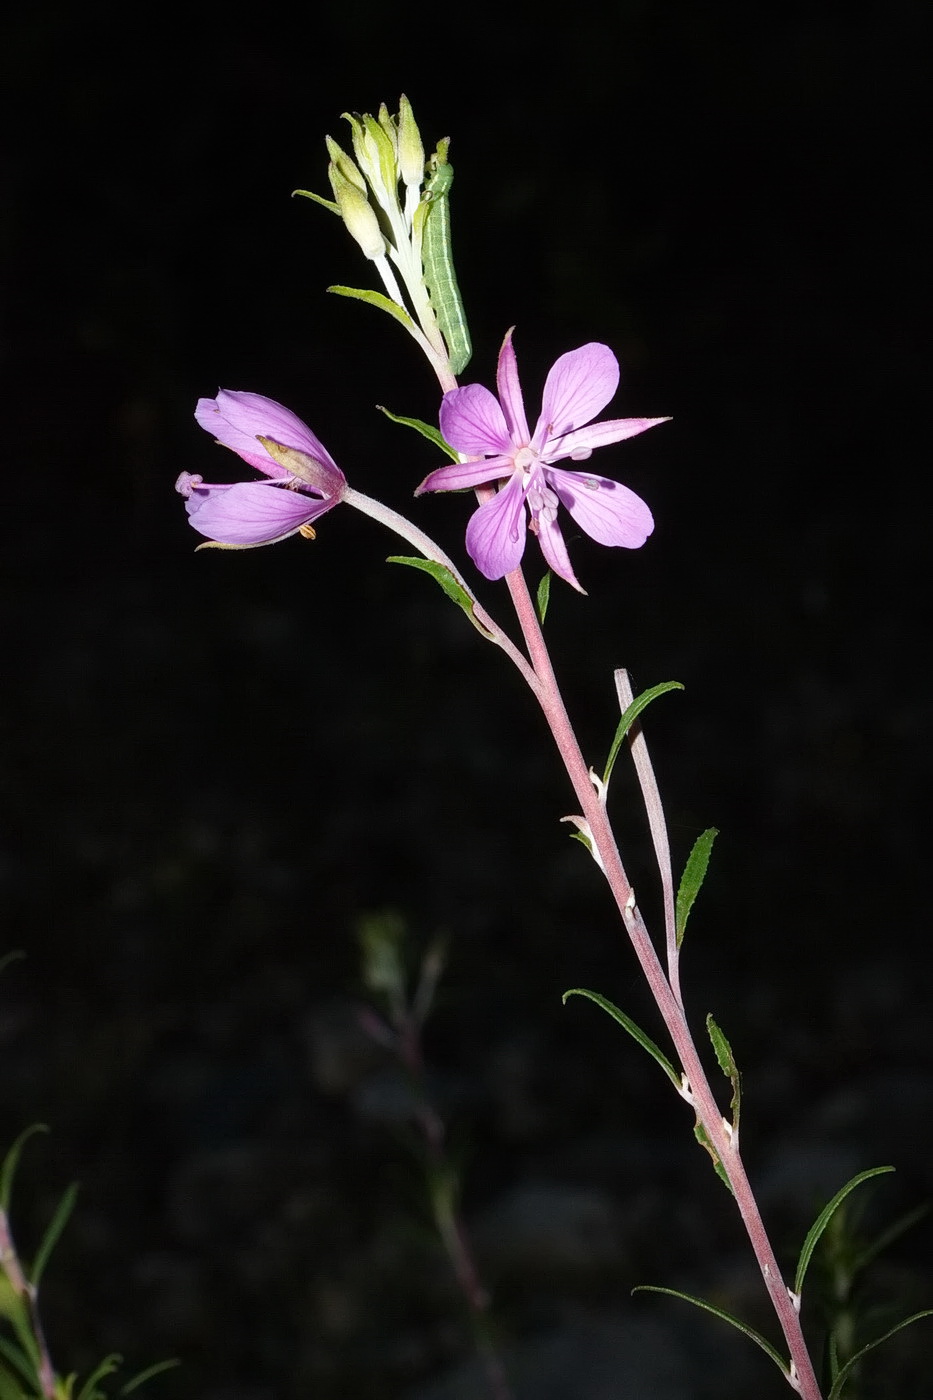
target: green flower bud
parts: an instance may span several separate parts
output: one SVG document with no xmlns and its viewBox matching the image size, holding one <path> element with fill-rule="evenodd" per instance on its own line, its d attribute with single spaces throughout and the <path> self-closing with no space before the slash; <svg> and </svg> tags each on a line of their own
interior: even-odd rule
<svg viewBox="0 0 933 1400">
<path fill-rule="evenodd" d="M 349 182 L 365 195 L 367 189 L 366 182 L 363 175 L 355 163 L 331 137 L 327 136 L 325 140 L 327 149 L 331 162 L 331 169 L 336 169 L 344 180 Z M 336 198 L 336 190 L 332 177 L 331 182 Z"/>
<path fill-rule="evenodd" d="M 406 186 L 420 187 L 424 176 L 425 154 L 419 130 L 414 118 L 411 106 L 406 96 L 401 94 L 397 133 L 398 143 L 398 161 L 402 178 Z"/>
<path fill-rule="evenodd" d="M 385 256 L 386 244 L 377 217 L 364 194 L 352 183 L 341 175 L 332 163 L 329 174 L 341 216 L 350 234 L 357 242 L 368 259 L 376 260 Z"/>
</svg>

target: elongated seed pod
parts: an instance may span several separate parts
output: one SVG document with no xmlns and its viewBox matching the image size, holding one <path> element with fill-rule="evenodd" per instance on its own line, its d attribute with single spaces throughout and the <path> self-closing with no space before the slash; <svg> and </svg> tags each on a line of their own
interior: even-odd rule
<svg viewBox="0 0 933 1400">
<path fill-rule="evenodd" d="M 427 182 L 423 198 L 428 205 L 423 236 L 422 253 L 426 281 L 431 303 L 448 350 L 451 369 L 454 374 L 460 374 L 471 358 L 472 346 L 452 258 L 449 199 L 448 195 L 453 179 L 453 167 L 445 160 L 436 164 Z"/>
</svg>

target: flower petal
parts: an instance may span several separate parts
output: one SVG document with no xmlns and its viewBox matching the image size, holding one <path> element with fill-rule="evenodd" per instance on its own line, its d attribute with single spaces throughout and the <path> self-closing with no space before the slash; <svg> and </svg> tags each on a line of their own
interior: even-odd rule
<svg viewBox="0 0 933 1400">
<path fill-rule="evenodd" d="M 570 457 L 579 460 L 589 455 L 595 448 L 630 438 L 664 422 L 671 421 L 670 417 L 656 418 L 629 418 L 601 421 L 581 428 L 550 444 L 547 458 L 552 461 Z"/>
<path fill-rule="evenodd" d="M 545 559 L 551 570 L 580 592 L 585 594 L 572 569 L 560 525 L 556 519 L 550 519 L 543 515 L 538 520 L 537 534 L 540 546 Z"/>
<path fill-rule="evenodd" d="M 514 469 L 511 458 L 499 456 L 478 461 L 454 464 L 440 468 L 431 473 L 418 487 L 415 492 L 415 496 L 432 491 L 445 491 L 469 489 L 509 476 Z"/>
<path fill-rule="evenodd" d="M 208 538 L 222 543 L 244 546 L 274 543 L 297 532 L 300 527 L 333 507 L 333 501 L 315 499 L 303 492 L 280 487 L 270 482 L 254 481 L 214 486 L 186 484 L 187 494 L 186 506 L 192 527 Z"/>
<path fill-rule="evenodd" d="M 609 403 L 619 384 L 619 369 L 617 359 L 607 345 L 591 342 L 559 357 L 551 368 L 546 381 L 542 401 L 542 410 L 534 434 L 534 445 L 547 456 L 546 445 L 552 437 L 559 437 L 586 424 Z"/>
<path fill-rule="evenodd" d="M 505 417 L 498 401 L 492 393 L 482 385 L 472 384 L 448 392 L 442 400 L 439 418 L 440 428 L 444 438 L 456 451 L 470 455 L 498 455 L 511 452 L 513 447 Z"/>
<path fill-rule="evenodd" d="M 466 546 L 471 557 L 485 577 L 492 580 L 499 579 L 517 567 L 524 551 L 526 532 L 522 472 L 516 472 L 506 486 L 501 489 L 492 500 L 481 506 L 470 519 L 466 533 Z"/>
<path fill-rule="evenodd" d="M 545 475 L 562 503 L 585 532 L 600 544 L 633 548 L 640 547 L 655 527 L 649 507 L 633 492 L 616 481 L 582 472 L 574 472 L 553 468 L 545 468 Z"/>
<path fill-rule="evenodd" d="M 501 347 L 497 369 L 497 385 L 500 403 L 514 444 L 527 445 L 530 440 L 529 432 L 517 368 L 517 361 L 512 342 L 514 327 L 508 331 Z"/>
<path fill-rule="evenodd" d="M 220 389 L 215 399 L 199 399 L 195 415 L 198 423 L 224 445 L 230 448 L 256 469 L 271 477 L 282 479 L 291 475 L 286 469 L 274 461 L 255 439 L 261 435 L 271 438 L 286 447 L 296 449 L 338 472 L 338 468 L 324 446 L 300 418 L 282 405 L 262 395 L 240 391 L 228 391 Z"/>
</svg>

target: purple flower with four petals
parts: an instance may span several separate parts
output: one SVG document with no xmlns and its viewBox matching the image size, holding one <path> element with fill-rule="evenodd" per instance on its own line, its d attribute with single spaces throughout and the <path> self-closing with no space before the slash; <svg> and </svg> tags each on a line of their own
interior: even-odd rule
<svg viewBox="0 0 933 1400">
<path fill-rule="evenodd" d="M 216 399 L 199 399 L 195 415 L 198 422 L 222 445 L 230 448 L 268 479 L 217 485 L 205 484 L 200 476 L 183 471 L 175 487 L 184 496 L 191 525 L 210 540 L 235 549 L 274 543 L 300 531 L 313 538 L 311 522 L 340 502 L 347 481 L 317 437 L 295 414 L 271 399 L 255 393 L 219 390 Z"/>
<path fill-rule="evenodd" d="M 549 372 L 534 433 L 529 433 L 510 329 L 500 351 L 497 373 L 498 399 L 482 385 L 470 384 L 448 392 L 441 401 L 440 426 L 445 440 L 461 455 L 485 458 L 444 467 L 432 472 L 415 492 L 465 489 L 503 480 L 494 498 L 481 505 L 467 524 L 466 543 L 469 554 L 486 578 L 499 579 L 519 565 L 525 545 L 527 507 L 529 529 L 536 534 L 549 568 L 583 593 L 573 572 L 557 518 L 558 506 L 564 505 L 581 528 L 600 544 L 639 548 L 653 529 L 653 519 L 647 505 L 633 492 L 616 481 L 589 473 L 554 467 L 556 461 L 587 459 L 594 448 L 629 438 L 668 418 L 632 418 L 589 422 L 614 396 L 619 382 L 619 365 L 612 351 L 602 343 L 589 343 L 559 357 Z"/>
</svg>

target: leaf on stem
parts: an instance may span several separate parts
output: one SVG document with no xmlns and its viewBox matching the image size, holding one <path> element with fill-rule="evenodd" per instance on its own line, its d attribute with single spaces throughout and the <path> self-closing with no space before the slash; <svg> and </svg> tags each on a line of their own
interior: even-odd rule
<svg viewBox="0 0 933 1400">
<path fill-rule="evenodd" d="M 552 574 L 549 568 L 545 573 L 540 581 L 537 591 L 537 608 L 539 619 L 543 626 L 549 602 Z"/>
<path fill-rule="evenodd" d="M 695 1296 L 673 1289 L 649 1285 L 640 1285 L 634 1288 L 632 1292 L 649 1291 L 675 1297 L 688 1302 L 699 1308 L 712 1314 L 734 1327 L 752 1340 L 776 1363 L 786 1381 L 789 1375 L 789 1367 L 774 1347 L 756 1330 L 726 1311 Z"/>
<path fill-rule="evenodd" d="M 464 612 L 482 636 L 488 640 L 495 640 L 494 635 L 476 617 L 474 611 L 475 599 L 457 579 L 448 567 L 436 561 L 419 557 L 389 556 L 387 561 L 404 565 L 426 572 L 436 580 L 443 590 Z"/>
<path fill-rule="evenodd" d="M 383 293 L 370 289 L 364 289 L 352 288 L 340 285 L 331 285 L 326 291 L 348 298 L 360 300 L 385 311 L 400 323 L 412 334 L 417 336 L 418 331 L 410 315 L 400 306 Z"/>
<path fill-rule="evenodd" d="M 0 1365 L 0 1396 L 4 1400 L 7 1394 L 15 1396 L 22 1400 L 24 1383 L 38 1387 L 38 1379 L 35 1366 L 24 1351 L 6 1337 L 0 1336 L 0 1355 L 17 1375 L 12 1376 Z M 14 1388 L 9 1388 L 11 1383 Z"/>
<path fill-rule="evenodd" d="M 926 1309 L 913 1314 L 904 1319 L 882 1335 L 865 1345 L 857 1352 L 839 1369 L 834 1378 L 832 1386 L 826 1400 L 838 1400 L 842 1393 L 842 1388 L 848 1374 L 857 1363 L 870 1351 L 880 1345 L 894 1335 L 916 1321 L 929 1316 L 933 1316 L 933 1309 Z"/>
<path fill-rule="evenodd" d="M 676 942 L 679 950 L 683 940 L 686 924 L 693 905 L 705 879 L 713 843 L 718 833 L 718 828 L 709 828 L 698 837 L 688 858 L 679 886 L 676 899 Z"/>
<path fill-rule="evenodd" d="M 649 1036 L 645 1033 L 624 1013 L 608 999 L 590 990 L 583 988 L 573 988 L 564 993 L 562 999 L 564 1005 L 571 996 L 579 995 L 590 1000 L 600 1007 L 615 1020 L 653 1057 L 670 1079 L 679 1093 L 682 1089 L 681 1080 L 672 1064 Z"/>
<path fill-rule="evenodd" d="M 122 1363 L 122 1356 L 117 1353 L 112 1353 L 103 1359 L 85 1381 L 75 1400 L 97 1400 L 105 1394 L 97 1388 L 100 1381 L 117 1371 Z"/>
<path fill-rule="evenodd" d="M 119 1392 L 120 1397 L 128 1395 L 155 1376 L 167 1370 L 180 1366 L 181 1362 L 177 1359 L 166 1359 L 148 1367 L 131 1378 L 122 1386 Z"/>
<path fill-rule="evenodd" d="M 37 1290 L 43 1273 L 53 1250 L 65 1227 L 72 1212 L 78 1192 L 78 1183 L 72 1183 L 64 1192 L 45 1232 L 33 1263 L 30 1279 L 33 1288 Z"/>
<path fill-rule="evenodd" d="M 602 780 L 607 786 L 615 762 L 624 740 L 633 723 L 652 700 L 669 691 L 685 689 L 683 684 L 678 682 L 665 682 L 645 690 L 635 698 L 622 714 L 610 750 Z"/>
<path fill-rule="evenodd" d="M 806 1272 L 816 1246 L 834 1213 L 848 1195 L 863 1182 L 879 1175 L 893 1172 L 895 1168 L 889 1165 L 863 1171 L 855 1176 L 840 1189 L 823 1209 L 808 1232 L 802 1247 L 795 1276 L 794 1292 L 800 1296 Z"/>
<path fill-rule="evenodd" d="M 454 464 L 460 461 L 457 453 L 444 439 L 438 428 L 426 423 L 419 419 L 395 414 L 379 403 L 376 408 L 392 421 L 402 425 L 411 427 L 449 456 Z"/>
<path fill-rule="evenodd" d="M 741 1102 L 741 1077 L 730 1044 L 710 1013 L 706 1020 L 706 1028 L 721 1070 L 730 1081 L 732 1088 L 731 1110 L 732 1116 L 732 1128 L 734 1133 L 738 1133 Z"/>
<path fill-rule="evenodd" d="M 23 1147 L 30 1137 L 38 1133 L 48 1133 L 49 1129 L 47 1125 L 40 1123 L 34 1123 L 21 1132 L 9 1150 L 0 1169 L 0 1209 L 8 1213 L 13 1181 Z"/>
<path fill-rule="evenodd" d="M 713 1145 L 705 1128 L 698 1116 L 694 1126 L 694 1135 L 697 1141 L 709 1155 L 713 1163 L 716 1173 L 730 1192 L 734 1195 L 734 1190 L 717 1151 Z"/>
</svg>

